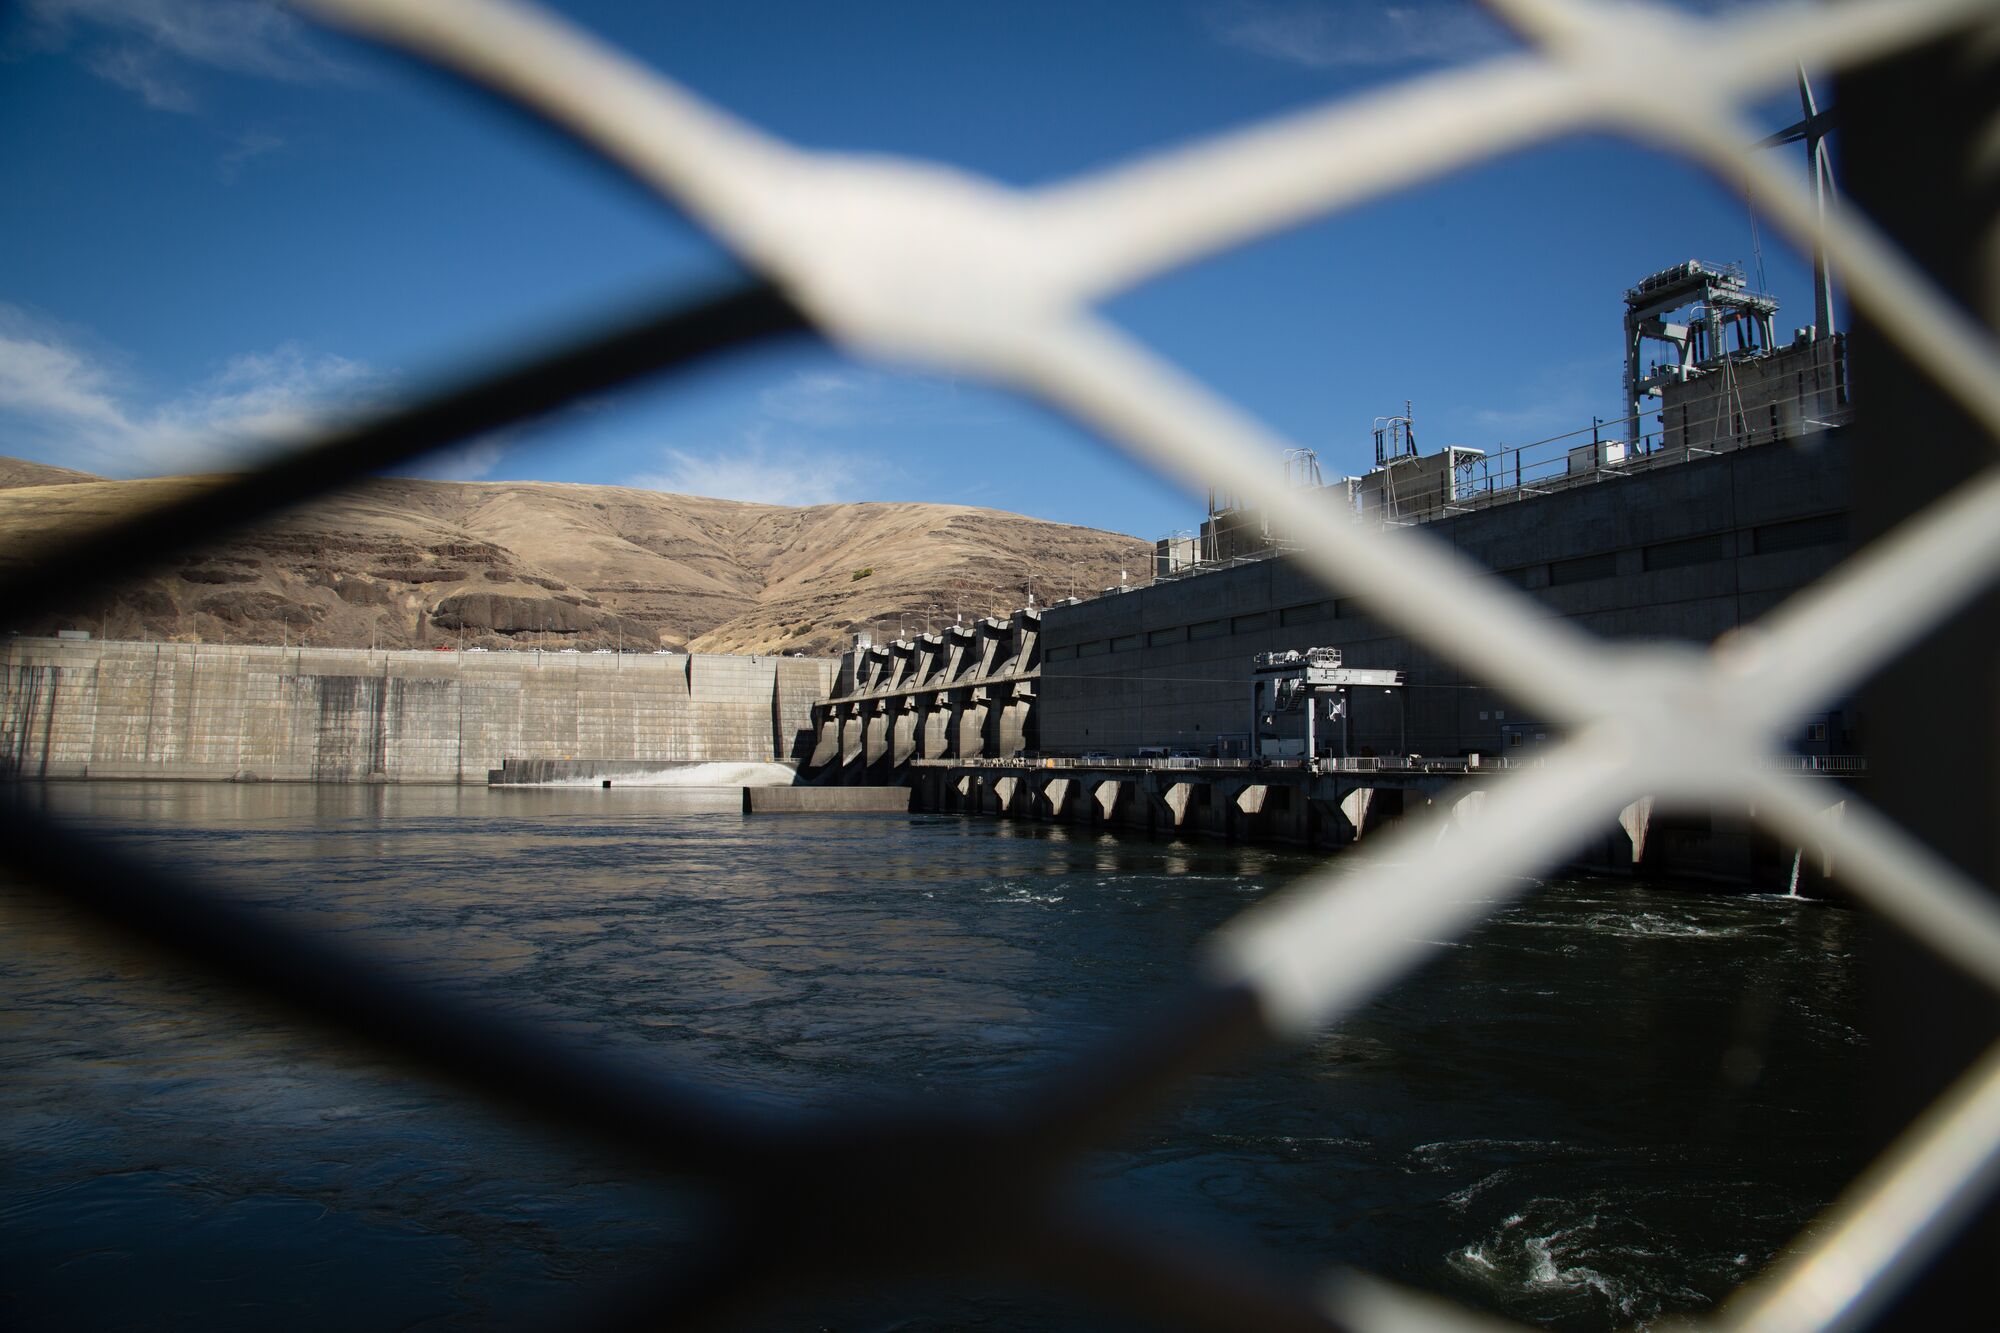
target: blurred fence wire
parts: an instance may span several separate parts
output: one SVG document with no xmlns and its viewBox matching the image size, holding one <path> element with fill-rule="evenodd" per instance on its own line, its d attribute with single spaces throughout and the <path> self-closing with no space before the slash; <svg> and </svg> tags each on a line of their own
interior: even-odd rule
<svg viewBox="0 0 2000 1333">
<path fill-rule="evenodd" d="M 1299 543 L 1291 558 L 1565 731 L 1546 763 L 1510 772 L 1450 838 L 1414 825 L 1362 866 L 1333 862 L 1224 928 L 1177 1007 L 1009 1106 L 811 1123 L 747 1109 L 689 1082 L 607 1063 L 412 984 L 381 963 L 229 906 L 205 887 L 99 847 L 17 808 L 3 815 L 9 869 L 243 984 L 562 1128 L 603 1138 L 646 1166 L 701 1179 L 731 1204 L 737 1222 L 705 1256 L 599 1310 L 605 1321 L 700 1325 L 737 1316 L 776 1286 L 1002 1269 L 1190 1328 L 1402 1329 L 1485 1323 L 1359 1277 L 1311 1289 L 1268 1274 L 1255 1259 L 1183 1252 L 1126 1221 L 1085 1215 L 1066 1195 L 1064 1167 L 1197 1068 L 1271 1038 L 1300 1039 L 1343 1016 L 1512 896 L 1635 799 L 1741 799 L 1783 838 L 1831 853 L 1854 893 L 1987 990 L 2000 990 L 2000 908 L 1939 851 L 1857 799 L 1835 823 L 1811 779 L 1787 767 L 1780 739 L 1798 719 L 1862 684 L 1983 593 L 2000 568 L 2000 465 L 1988 465 L 1768 617 L 1708 649 L 1603 642 L 1554 620 L 1420 531 L 1344 523 L 1285 486 L 1275 462 L 1288 443 L 1092 313 L 1094 300 L 1225 247 L 1571 131 L 1607 128 L 1677 152 L 1740 190 L 1803 248 L 1823 247 L 1860 312 L 1982 430 L 2000 439 L 2000 352 L 1991 336 L 1855 209 L 1819 218 L 1809 193 L 1755 148 L 1745 105 L 1792 82 L 1798 65 L 1846 72 L 1997 21 L 1993 0 L 1877 0 L 1762 6 L 1702 19 L 1656 5 L 1486 0 L 1525 40 L 1526 50 L 1174 149 L 1048 189 L 1014 190 L 937 164 L 809 153 L 772 139 L 548 14 L 500 0 L 299 0 L 315 15 L 450 70 L 552 122 L 705 224 L 762 278 L 743 288 L 497 371 L 386 420 L 351 430 L 185 502 L 81 538 L 0 583 L 9 624 L 105 588 L 137 567 L 374 470 L 644 375 L 673 372 L 735 347 L 815 331 L 859 354 L 982 376 L 1053 405 L 1172 477 L 1262 506 Z M 1962 1075 L 1791 1254 L 1721 1307 L 1725 1326 L 1828 1330 L 1867 1323 L 1983 1201 L 2000 1173 L 2000 1044 Z"/>
</svg>

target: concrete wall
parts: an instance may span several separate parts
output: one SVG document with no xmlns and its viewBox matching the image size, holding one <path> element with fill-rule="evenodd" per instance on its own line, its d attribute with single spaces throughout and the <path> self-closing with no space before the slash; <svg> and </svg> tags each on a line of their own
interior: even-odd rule
<svg viewBox="0 0 2000 1333">
<path fill-rule="evenodd" d="M 1408 742 L 1398 746 L 1399 700 L 1376 691 L 1357 694 L 1353 744 L 1385 755 L 1402 749 L 1430 755 L 1503 752 L 1503 728 L 1539 721 L 1378 620 L 1359 587 L 1328 588 L 1283 559 L 1271 559 L 1049 610 L 1043 618 L 1038 742 L 1043 753 L 1128 752 L 1141 745 L 1181 745 L 1199 752 L 1246 738 L 1251 724 L 1247 675 L 1254 652 L 1321 645 L 1340 647 L 1349 666 L 1402 668 L 1410 673 Z M 1554 613 L 1607 637 L 1704 642 L 1760 616 L 1828 569 L 1845 550 L 1849 449 L 1841 432 L 1830 432 L 1807 448 L 1768 445 L 1601 482 L 1424 524 L 1422 534 L 1448 544 Z"/>
<path fill-rule="evenodd" d="M 1663 428 L 1662 447 L 1669 452 L 1728 449 L 1805 435 L 1816 429 L 1813 422 L 1840 420 L 1848 407 L 1844 334 L 1792 345 L 1762 355 L 1731 362 L 1728 385 L 1717 371 L 1663 387 L 1658 412 Z"/>
<path fill-rule="evenodd" d="M 836 659 L 570 653 L 452 653 L 110 642 L 12 638 L 0 650 L 0 771 L 23 777 L 123 777 L 480 783 L 507 758 L 750 762 L 792 757 L 811 724 L 811 703 L 832 688 Z"/>
</svg>

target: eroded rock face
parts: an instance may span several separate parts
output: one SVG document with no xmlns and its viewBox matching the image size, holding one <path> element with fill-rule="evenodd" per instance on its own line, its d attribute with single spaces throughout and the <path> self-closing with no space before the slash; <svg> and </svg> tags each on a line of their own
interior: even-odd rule
<svg viewBox="0 0 2000 1333">
<path fill-rule="evenodd" d="M 578 605 L 551 598 L 536 598 L 483 592 L 457 594 L 437 604 L 430 614 L 431 623 L 443 630 L 489 631 L 510 636 L 528 632 L 579 633 L 597 628 L 603 617 Z"/>
<path fill-rule="evenodd" d="M 230 626 L 245 626 L 265 622 L 277 623 L 295 630 L 316 624 L 325 617 L 325 609 L 311 604 L 298 602 L 270 591 L 245 591 L 212 596 L 201 601 L 195 609 Z"/>
<path fill-rule="evenodd" d="M 327 581 L 337 596 L 344 602 L 358 606 L 392 606 L 398 601 L 392 590 L 384 585 L 372 580 L 346 576 L 331 576 Z"/>
<path fill-rule="evenodd" d="M 1012 609 L 1033 593 L 1043 602 L 1118 582 L 1118 570 L 1150 567 L 1150 546 L 1130 537 L 958 505 L 862 504 L 785 508 L 622 488 L 528 483 L 450 483 L 388 479 L 367 482 L 136 580 L 113 595 L 25 629 L 83 628 L 117 637 L 395 647 L 524 647 L 547 641 L 582 647 L 667 648 L 725 652 L 838 652 L 857 627 L 887 633 Z M 57 537 L 194 491 L 206 482 L 193 478 L 109 482 L 25 465 L 11 474 L 0 465 L 0 565 Z"/>
<path fill-rule="evenodd" d="M 378 568 L 370 572 L 374 578 L 388 582 L 417 583 L 456 583 L 464 581 L 468 572 L 461 568 L 409 566 Z"/>
</svg>

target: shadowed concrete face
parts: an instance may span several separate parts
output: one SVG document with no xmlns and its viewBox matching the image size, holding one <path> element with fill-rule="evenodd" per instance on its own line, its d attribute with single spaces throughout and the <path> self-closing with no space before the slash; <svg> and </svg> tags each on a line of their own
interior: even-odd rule
<svg viewBox="0 0 2000 1333">
<path fill-rule="evenodd" d="M 809 761 L 809 767 L 817 768 L 833 763 L 840 757 L 840 721 L 836 718 L 829 717 L 821 722 L 817 730 L 814 748 Z"/>
<path fill-rule="evenodd" d="M 881 762 L 888 753 L 889 725 L 887 716 L 880 712 L 871 712 L 865 719 L 863 735 L 863 760 L 865 765 L 872 768 Z"/>
<path fill-rule="evenodd" d="M 1040 627 L 1037 725 L 1040 748 L 1049 753 L 1128 752 L 1142 746 L 1247 744 L 1251 721 L 1246 682 L 1255 653 L 1318 645 L 1339 648 L 1349 666 L 1407 669 L 1407 729 L 1401 699 L 1361 688 L 1352 692 L 1350 716 L 1318 734 L 1324 748 L 1350 732 L 1351 754 L 1520 755 L 1510 741 L 1535 742 L 1535 718 L 1374 613 L 1364 599 L 1342 594 L 1282 557 L 1155 583 L 1126 593 L 1048 609 Z M 1845 550 L 1851 444 L 1838 429 L 1818 436 L 1810 449 L 1765 444 L 1710 458 L 1620 476 L 1615 485 L 1584 486 L 1440 520 L 1423 529 L 1496 573 L 1550 613 L 1605 637 L 1705 643 L 1758 617 L 1833 567 Z M 1303 739 L 1303 719 L 1293 718 L 1286 734 Z"/>
<path fill-rule="evenodd" d="M 976 701 L 967 701 L 959 711 L 957 738 L 958 742 L 957 757 L 966 758 L 984 757 L 985 753 L 984 738 L 987 710 L 985 703 Z"/>
<path fill-rule="evenodd" d="M 999 712 L 999 722 L 995 757 L 1010 757 L 1022 753 L 1025 747 L 1025 731 L 1031 706 L 1029 702 L 1022 700 L 1007 703 Z"/>
<path fill-rule="evenodd" d="M 920 758 L 940 758 L 947 754 L 950 714 L 946 707 L 933 705 L 922 714 L 920 737 Z"/>
</svg>

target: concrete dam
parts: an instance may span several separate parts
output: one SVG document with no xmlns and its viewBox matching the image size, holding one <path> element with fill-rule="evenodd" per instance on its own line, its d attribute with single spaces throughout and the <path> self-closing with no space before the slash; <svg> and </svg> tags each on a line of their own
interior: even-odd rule
<svg viewBox="0 0 2000 1333">
<path fill-rule="evenodd" d="M 832 691 L 837 659 L 759 656 L 537 652 L 475 653 L 123 642 L 15 637 L 0 648 L 0 775 L 22 778 L 107 778 L 483 784 L 508 761 L 595 761 L 673 764 L 796 761 L 807 757 L 813 703 Z"/>
<path fill-rule="evenodd" d="M 1355 753 L 1343 756 L 1532 757 L 1550 741 L 1550 727 L 1379 618 L 1365 600 L 1329 589 L 1274 548 L 1259 554 L 1085 601 L 1029 610 L 884 644 L 864 644 L 849 655 L 833 693 L 819 706 L 812 766 L 831 780 L 853 783 L 903 782 L 915 761 L 1000 759 L 1021 756 L 1132 758 L 1150 750 L 1215 760 L 1303 757 L 1303 720 L 1296 713 L 1261 724 L 1251 688 L 1255 655 L 1324 644 L 1342 650 L 1350 666 L 1397 670 L 1403 677 L 1396 689 L 1356 691 L 1344 728 Z M 1806 449 L 1766 444 L 1434 520 L 1425 529 L 1558 615 L 1608 637 L 1704 644 L 1759 617 L 1830 569 L 1845 551 L 1849 444 L 1840 432 L 1827 432 Z M 1851 754 L 1859 723 L 1850 704 L 1815 714 L 1792 740 L 1801 755 Z"/>
<path fill-rule="evenodd" d="M 1213 488 L 1198 537 L 1178 533 L 1157 542 L 1154 581 L 882 644 L 861 639 L 814 718 L 813 780 L 851 784 L 916 783 L 949 807 L 988 779 L 1011 786 L 1054 784 L 1028 804 L 1046 817 L 1066 817 L 1076 779 L 1053 770 L 1174 761 L 1308 773 L 1414 771 L 1428 787 L 1444 761 L 1460 773 L 1537 760 L 1557 729 L 1401 628 L 1362 584 L 1329 585 L 1286 556 L 1295 543 L 1268 514 Z M 1463 579 L 1504 581 L 1551 615 L 1610 640 L 1706 645 L 1759 619 L 1833 568 L 1846 553 L 1852 475 L 1846 340 L 1823 322 L 1778 343 L 1775 299 L 1752 289 L 1739 268 L 1690 260 L 1650 275 L 1624 293 L 1628 415 L 1624 439 L 1605 438 L 1598 423 L 1527 445 L 1418 451 L 1411 410 L 1374 421 L 1374 468 L 1327 483 L 1312 450 L 1293 450 L 1283 461 L 1287 481 L 1354 525 L 1415 528 L 1463 557 Z M 1803 719 L 1789 746 L 1814 772 L 1858 764 L 1864 723 L 1851 701 L 1836 701 Z M 1190 817 L 1175 781 L 1142 806 L 1151 826 L 1182 827 Z M 1196 822 L 1231 831 L 1252 814 L 1237 791 L 1233 809 Z M 1110 793 L 1079 803 L 1112 815 Z M 1297 676 L 1325 670 L 1324 692 Z M 1318 658 L 1297 670 L 1271 659 Z"/>
</svg>

